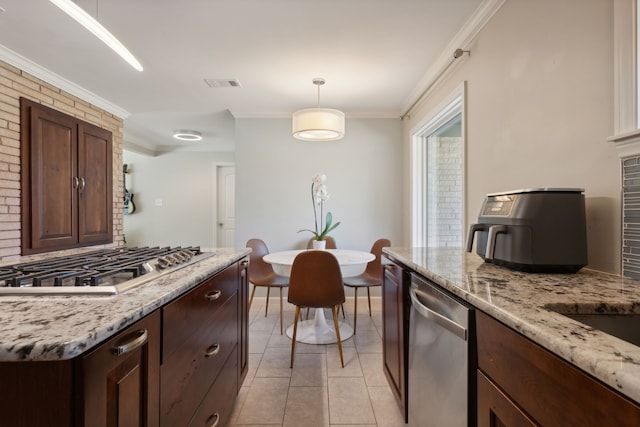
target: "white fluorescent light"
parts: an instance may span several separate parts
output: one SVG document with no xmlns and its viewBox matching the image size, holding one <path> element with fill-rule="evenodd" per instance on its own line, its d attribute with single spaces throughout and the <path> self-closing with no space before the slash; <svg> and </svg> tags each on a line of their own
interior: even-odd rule
<svg viewBox="0 0 640 427">
<path fill-rule="evenodd" d="M 143 67 L 121 42 L 89 14 L 70 0 L 49 0 L 54 4 L 83 26 L 97 37 L 118 54 L 134 68 L 139 71 L 143 71 Z"/>
</svg>

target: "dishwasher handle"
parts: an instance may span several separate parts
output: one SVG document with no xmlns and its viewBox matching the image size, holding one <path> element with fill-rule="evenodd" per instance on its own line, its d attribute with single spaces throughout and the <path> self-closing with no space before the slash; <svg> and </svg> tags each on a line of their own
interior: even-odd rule
<svg viewBox="0 0 640 427">
<path fill-rule="evenodd" d="M 465 341 L 467 341 L 468 337 L 466 328 L 431 309 L 427 307 L 419 301 L 414 288 L 410 288 L 409 293 L 413 307 L 424 317 L 433 321 Z"/>
</svg>

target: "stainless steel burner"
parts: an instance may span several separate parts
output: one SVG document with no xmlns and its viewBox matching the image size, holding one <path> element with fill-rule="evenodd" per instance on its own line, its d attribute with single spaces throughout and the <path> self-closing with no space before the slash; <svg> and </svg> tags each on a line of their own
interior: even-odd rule
<svg viewBox="0 0 640 427">
<path fill-rule="evenodd" d="M 215 255 L 214 253 L 202 253 L 199 247 L 159 247 L 129 248 L 123 247 L 52 258 L 0 267 L 0 295 L 116 295 L 159 277 Z"/>
</svg>

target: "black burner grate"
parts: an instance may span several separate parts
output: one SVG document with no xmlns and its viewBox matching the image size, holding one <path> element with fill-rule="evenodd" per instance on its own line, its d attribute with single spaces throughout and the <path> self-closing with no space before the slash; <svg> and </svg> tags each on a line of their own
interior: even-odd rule
<svg viewBox="0 0 640 427">
<path fill-rule="evenodd" d="M 0 287 L 89 286 L 114 285 L 139 277 L 156 268 L 164 268 L 187 261 L 194 256 L 201 254 L 200 247 L 144 247 L 108 249 L 5 266 L 0 267 Z M 153 261 L 156 265 L 150 266 Z"/>
</svg>

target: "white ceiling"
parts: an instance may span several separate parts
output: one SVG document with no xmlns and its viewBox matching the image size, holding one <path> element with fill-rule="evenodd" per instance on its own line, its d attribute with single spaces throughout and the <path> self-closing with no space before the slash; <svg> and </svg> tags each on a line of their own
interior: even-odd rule
<svg viewBox="0 0 640 427">
<path fill-rule="evenodd" d="M 211 151 L 233 151 L 234 117 L 288 117 L 295 110 L 316 105 L 317 91 L 311 79 L 322 76 L 327 82 L 321 89 L 321 106 L 340 109 L 350 117 L 399 117 L 417 98 L 437 71 L 434 66 L 453 55 L 451 43 L 487 0 L 110 0 L 77 0 L 78 4 L 95 17 L 125 45 L 143 65 L 144 72 L 136 71 L 82 27 L 47 0 L 0 0 L 0 45 L 92 93 L 130 114 L 125 120 L 124 134 L 125 146 L 141 146 L 156 152 L 184 149 Z M 175 128 L 201 131 L 205 140 L 195 143 L 179 143 L 170 136 Z M 211 88 L 203 80 L 212 79 L 238 79 L 241 88 Z"/>
</svg>

